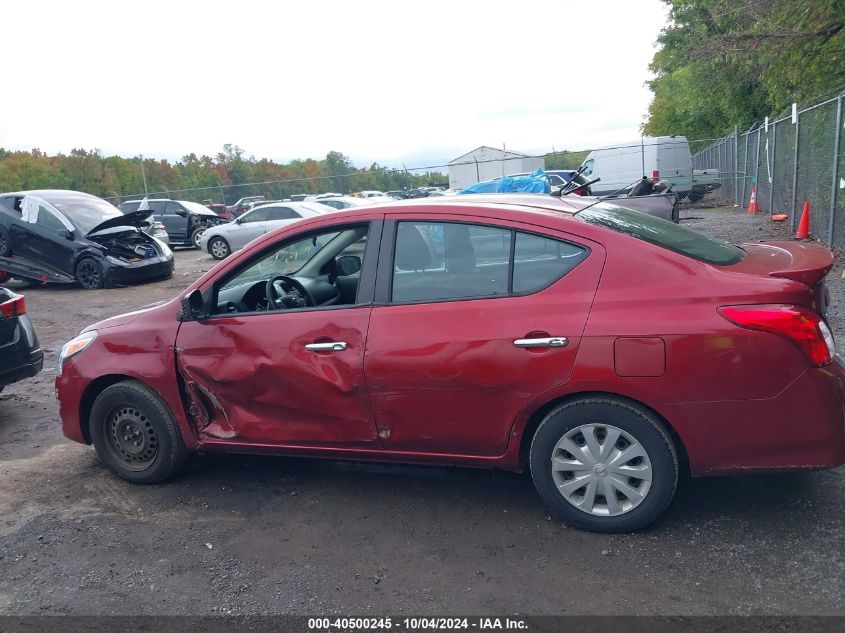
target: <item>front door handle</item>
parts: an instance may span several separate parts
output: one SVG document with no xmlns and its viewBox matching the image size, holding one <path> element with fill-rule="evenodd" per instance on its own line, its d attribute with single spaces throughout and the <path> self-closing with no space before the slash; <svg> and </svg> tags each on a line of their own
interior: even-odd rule
<svg viewBox="0 0 845 633">
<path fill-rule="evenodd" d="M 346 350 L 349 345 L 345 342 L 324 342 L 322 343 L 313 343 L 304 345 L 306 350 L 316 352 L 337 352 Z"/>
<path fill-rule="evenodd" d="M 525 348 L 558 348 L 568 346 L 568 339 L 565 337 L 548 337 L 546 338 L 538 338 L 518 339 L 513 341 L 514 347 Z"/>
</svg>

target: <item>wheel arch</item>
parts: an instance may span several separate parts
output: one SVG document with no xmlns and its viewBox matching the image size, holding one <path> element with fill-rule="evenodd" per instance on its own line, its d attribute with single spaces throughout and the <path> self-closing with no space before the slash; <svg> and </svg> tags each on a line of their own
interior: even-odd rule
<svg viewBox="0 0 845 633">
<path fill-rule="evenodd" d="M 89 418 L 94 403 L 98 396 L 106 389 L 115 384 L 126 381 L 132 381 L 142 385 L 147 388 L 151 388 L 136 377 L 124 374 L 108 374 L 97 378 L 91 381 L 85 389 L 80 399 L 79 410 L 79 422 L 82 434 L 87 444 L 92 444 L 90 432 L 90 422 Z"/>
<path fill-rule="evenodd" d="M 670 422 L 660 413 L 652 407 L 636 399 L 611 392 L 599 391 L 585 391 L 567 394 L 551 400 L 540 407 L 530 416 L 519 438 L 519 467 L 524 471 L 528 471 L 530 446 L 535 433 L 540 424 L 549 412 L 560 406 L 571 402 L 593 398 L 609 399 L 628 404 L 642 409 L 657 419 L 663 426 L 669 435 L 678 453 L 679 468 L 681 472 L 688 476 L 690 472 L 689 459 L 686 448 L 679 434 Z"/>
</svg>

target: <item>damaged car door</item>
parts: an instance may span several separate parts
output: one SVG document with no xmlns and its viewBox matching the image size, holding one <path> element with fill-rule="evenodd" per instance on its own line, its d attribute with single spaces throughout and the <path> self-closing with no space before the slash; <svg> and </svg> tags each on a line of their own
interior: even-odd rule
<svg viewBox="0 0 845 633">
<path fill-rule="evenodd" d="M 352 226 L 338 225 L 281 239 L 183 300 L 183 319 L 176 340 L 177 365 L 184 383 L 189 415 L 204 445 L 240 443 L 246 446 L 271 446 L 381 448 L 369 404 L 363 370 L 364 345 L 372 307 L 372 291 L 361 290 L 373 286 L 366 272 L 358 274 L 357 291 L 350 296 L 340 291 L 338 257 L 358 247 L 362 259 L 377 256 L 378 238 L 368 240 L 372 223 L 380 234 L 380 222 L 363 222 Z M 185 317 L 194 300 L 204 305 Z"/>
</svg>

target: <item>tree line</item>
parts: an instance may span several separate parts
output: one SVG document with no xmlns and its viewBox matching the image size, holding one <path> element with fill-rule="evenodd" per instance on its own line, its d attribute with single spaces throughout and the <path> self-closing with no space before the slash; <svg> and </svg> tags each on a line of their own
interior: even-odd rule
<svg viewBox="0 0 845 633">
<path fill-rule="evenodd" d="M 189 154 L 178 161 L 135 157 L 105 156 L 98 150 L 74 149 L 68 154 L 49 155 L 37 149 L 29 151 L 11 151 L 0 148 L 0 192 L 40 189 L 68 189 L 82 191 L 108 199 L 116 204 L 125 199 L 137 197 L 146 190 L 153 196 L 202 201 L 233 203 L 243 196 L 262 195 L 269 199 L 280 199 L 301 193 L 317 194 L 327 192 L 348 193 L 365 190 L 385 191 L 410 189 L 422 186 L 448 186 L 448 176 L 438 171 L 427 171 L 421 174 L 391 168 L 374 163 L 366 168 L 356 168 L 346 155 L 332 150 L 321 160 L 308 159 L 279 163 L 263 158 L 247 157 L 239 146 L 226 144 L 216 156 Z M 546 154 L 546 168 L 551 169 L 571 168 L 580 164 L 587 152 L 561 152 Z"/>
<path fill-rule="evenodd" d="M 845 89 L 845 0 L 664 0 L 669 6 L 669 21 L 658 37 L 659 46 L 650 67 L 656 77 L 648 83 L 654 95 L 643 130 L 648 135 L 680 134 L 691 138 L 711 138 L 727 134 L 737 125 L 743 129 L 769 115 L 785 113 L 793 102 L 804 102 Z"/>
</svg>

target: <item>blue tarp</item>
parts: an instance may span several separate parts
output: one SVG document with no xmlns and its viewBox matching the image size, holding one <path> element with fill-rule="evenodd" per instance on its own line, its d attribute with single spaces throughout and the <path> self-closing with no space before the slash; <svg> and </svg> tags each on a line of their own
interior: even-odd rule
<svg viewBox="0 0 845 633">
<path fill-rule="evenodd" d="M 460 191 L 459 194 L 492 193 L 520 192 L 537 193 L 550 193 L 550 182 L 548 177 L 542 169 L 539 168 L 531 174 L 527 176 L 510 177 L 508 176 L 474 184 Z"/>
</svg>

